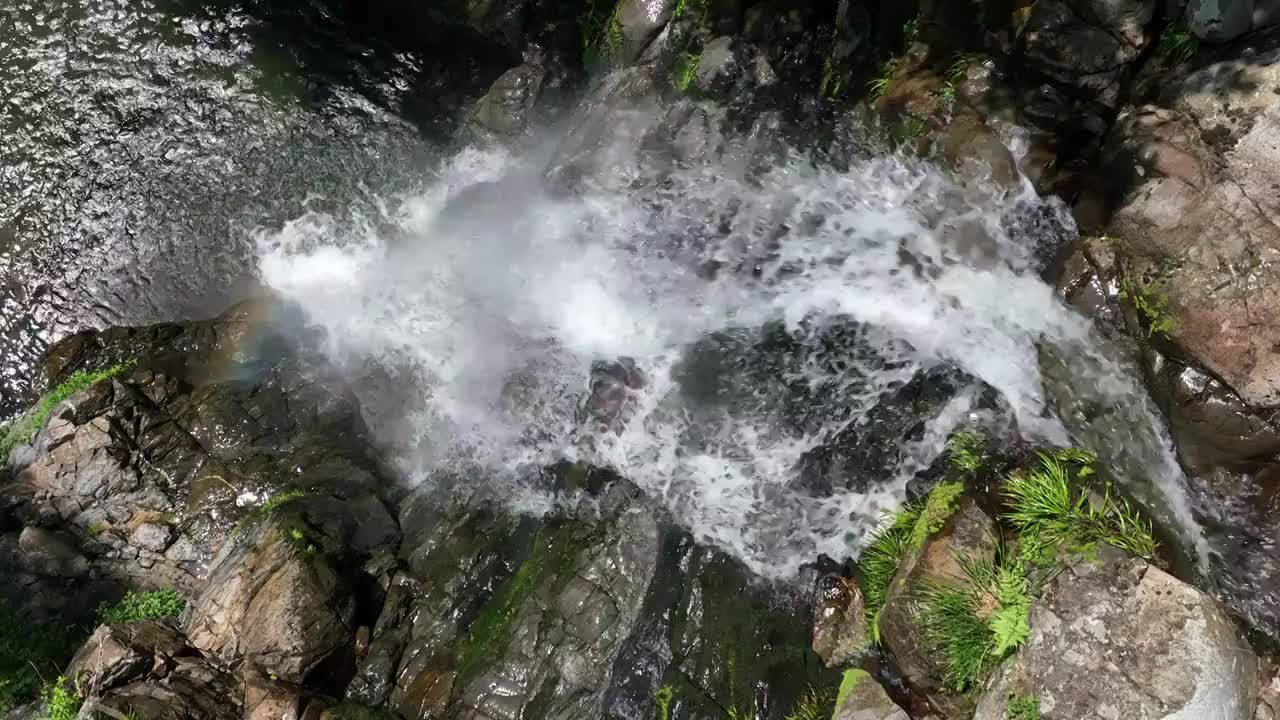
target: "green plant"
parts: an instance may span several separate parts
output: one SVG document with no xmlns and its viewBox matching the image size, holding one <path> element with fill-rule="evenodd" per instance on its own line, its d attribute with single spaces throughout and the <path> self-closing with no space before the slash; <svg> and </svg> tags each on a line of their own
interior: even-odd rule
<svg viewBox="0 0 1280 720">
<path fill-rule="evenodd" d="M 65 677 L 59 676 L 55 681 L 46 684 L 40 692 L 46 715 L 45 720 L 75 720 L 83 703 L 83 699 L 73 690 L 68 690 Z"/>
<path fill-rule="evenodd" d="M 255 513 L 261 516 L 269 516 L 273 514 L 278 510 L 288 504 L 305 496 L 306 492 L 300 489 L 294 488 L 278 493 L 268 499 L 261 505 L 255 509 Z"/>
<path fill-rule="evenodd" d="M 1007 699 L 1004 716 L 1004 720 L 1040 720 L 1040 699 L 1035 695 L 1026 696 L 1015 693 L 1010 693 Z"/>
<path fill-rule="evenodd" d="M 1161 49 L 1178 62 L 1188 62 L 1199 50 L 1199 39 L 1183 25 L 1169 25 L 1162 33 L 1159 41 Z"/>
<path fill-rule="evenodd" d="M 1136 281 L 1126 274 L 1122 276 L 1118 296 L 1130 302 L 1137 313 L 1147 323 L 1147 336 L 1152 337 L 1156 335 L 1167 336 L 1176 329 L 1177 324 L 1176 319 L 1169 310 L 1169 303 L 1164 280 Z"/>
<path fill-rule="evenodd" d="M 964 490 L 964 485 L 959 482 L 946 482 L 935 486 L 928 495 L 919 517 L 911 533 L 910 544 L 913 549 L 921 549 L 932 535 L 940 531 L 954 512 L 957 503 Z"/>
<path fill-rule="evenodd" d="M 101 522 L 95 522 L 86 528 L 86 533 L 91 539 L 98 540 L 108 527 L 107 523 Z"/>
<path fill-rule="evenodd" d="M 914 43 L 917 39 L 919 35 L 919 27 L 920 25 L 919 16 L 915 16 L 906 21 L 903 26 L 903 34 L 904 44 L 908 46 Z"/>
<path fill-rule="evenodd" d="M 947 82 L 956 87 L 963 82 L 967 76 L 970 65 L 977 61 L 977 56 L 969 54 L 960 54 L 958 53 L 948 67 L 945 75 Z"/>
<path fill-rule="evenodd" d="M 915 140 L 925 134 L 928 129 L 928 122 L 926 118 L 907 112 L 899 121 L 892 131 L 892 139 L 899 144 L 905 144 Z"/>
<path fill-rule="evenodd" d="M 605 46 L 609 59 L 613 61 L 617 61 L 622 57 L 625 44 L 625 31 L 616 7 L 607 26 L 605 41 Z"/>
<path fill-rule="evenodd" d="M 0 462 L 3 462 L 18 444 L 31 442 L 34 437 L 45 425 L 58 405 L 79 390 L 124 373 L 133 367 L 133 362 L 128 362 L 91 372 L 81 370 L 74 373 L 44 396 L 40 400 L 31 411 L 6 426 L 0 438 Z"/>
<path fill-rule="evenodd" d="M 801 697 L 794 708 L 785 716 L 785 720 L 827 720 L 833 709 L 833 699 L 830 692 L 816 690 L 810 687 Z"/>
<path fill-rule="evenodd" d="M 874 102 L 879 101 L 888 91 L 892 86 L 894 78 L 901 60 L 895 57 L 888 60 L 883 63 L 877 76 L 869 82 L 867 86 L 870 98 Z"/>
<path fill-rule="evenodd" d="M 671 706 L 674 699 L 674 689 L 670 684 L 665 684 L 659 688 L 656 698 L 657 720 L 670 720 L 670 716 Z"/>
<path fill-rule="evenodd" d="M 1009 478 L 1003 492 L 1010 507 L 1005 517 L 1019 531 L 1023 545 L 1039 550 L 1050 549 L 1064 545 L 1082 545 L 1093 542 L 1102 542 L 1148 559 L 1154 558 L 1158 546 L 1149 523 L 1143 520 L 1124 499 L 1113 498 L 1109 485 L 1098 502 L 1091 502 L 1088 493 L 1074 486 L 1071 468 L 1063 458 L 1052 453 L 1041 453 L 1039 465 L 1031 470 L 1016 473 Z M 1076 481 L 1088 476 L 1083 469 L 1075 473 Z M 1086 466 L 1089 475 L 1093 473 L 1091 464 Z"/>
<path fill-rule="evenodd" d="M 975 473 L 985 465 L 985 443 L 981 435 L 968 431 L 960 431 L 951 435 L 947 442 L 945 451 L 951 467 L 961 472 L 968 473 Z"/>
<path fill-rule="evenodd" d="M 177 591 L 170 589 L 140 592 L 128 592 L 120 602 L 112 606 L 103 603 L 98 612 L 102 622 L 108 624 L 123 624 L 147 620 L 165 619 L 179 615 L 185 607 L 186 601 Z"/>
<path fill-rule="evenodd" d="M 906 506 L 891 516 L 885 524 L 875 533 L 862 553 L 859 562 L 865 610 L 872 641 L 879 643 L 878 616 L 886 601 L 889 587 L 902 561 L 910 550 L 909 540 L 922 510 L 920 503 L 913 503 Z"/>
<path fill-rule="evenodd" d="M 994 560 L 957 557 L 964 574 L 957 582 L 929 581 L 924 585 L 921 601 L 921 620 L 926 639 L 940 651 L 944 669 L 944 682 L 953 692 L 964 692 L 980 683 L 1001 659 L 1024 644 L 1029 634 L 1028 614 L 1031 602 L 1025 567 L 1002 546 L 997 552 Z"/>
<path fill-rule="evenodd" d="M 85 633 L 82 628 L 38 622 L 27 613 L 19 611 L 0 600 L 0 715 L 35 698 L 39 693 L 44 676 L 54 676 L 75 651 Z"/>
<path fill-rule="evenodd" d="M 678 93 L 685 94 L 691 88 L 696 77 L 696 73 L 701 60 L 701 54 L 683 53 L 677 56 L 673 69 L 672 86 Z"/>
<path fill-rule="evenodd" d="M 318 547 L 311 539 L 304 530 L 298 527 L 281 528 L 279 532 L 279 537 L 285 542 L 291 545 L 304 555 L 315 555 L 318 551 Z"/>
</svg>

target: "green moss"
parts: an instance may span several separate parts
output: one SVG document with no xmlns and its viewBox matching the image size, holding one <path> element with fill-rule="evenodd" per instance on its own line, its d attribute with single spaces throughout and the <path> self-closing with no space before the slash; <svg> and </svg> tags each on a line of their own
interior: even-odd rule
<svg viewBox="0 0 1280 720">
<path fill-rule="evenodd" d="M 964 491 L 964 485 L 959 482 L 948 482 L 937 485 L 930 493 L 912 531 L 910 542 L 912 548 L 918 550 L 922 548 L 930 537 L 942 529 L 955 511 L 959 499 Z"/>
<path fill-rule="evenodd" d="M 865 608 L 872 641 L 879 643 L 878 623 L 879 615 L 887 599 L 888 591 L 901 563 L 911 549 L 910 539 L 921 513 L 921 505 L 914 503 L 906 506 L 892 516 L 884 526 L 874 534 L 858 561 Z"/>
<path fill-rule="evenodd" d="M 457 669 L 459 682 L 463 683 L 499 655 L 506 646 L 511 625 L 526 600 L 544 579 L 558 575 L 563 568 L 569 564 L 575 554 L 576 544 L 572 524 L 555 529 L 539 531 L 534 540 L 530 555 L 520 566 L 514 575 L 502 585 L 471 624 L 459 653 Z"/>
<path fill-rule="evenodd" d="M 18 611 L 3 601 L 0 601 L 0 715 L 35 698 L 41 689 L 42 677 L 54 677 L 74 653 L 86 633 L 83 629 L 62 625 L 41 623 L 34 620 L 26 613 Z"/>
<path fill-rule="evenodd" d="M 1004 716 L 1004 720 L 1040 720 L 1040 699 L 1034 695 L 1026 696 L 1011 692 L 1007 699 Z"/>
<path fill-rule="evenodd" d="M 290 526 L 279 529 L 279 536 L 281 540 L 296 548 L 303 555 L 308 556 L 316 554 L 319 550 L 318 546 L 306 531 L 300 527 L 296 526 Z"/>
<path fill-rule="evenodd" d="M 668 684 L 664 684 L 659 690 L 656 697 L 657 720 L 670 720 L 671 706 L 674 699 L 674 689 L 672 685 Z"/>
<path fill-rule="evenodd" d="M 1064 546 L 1072 547 L 1094 542 L 1102 542 L 1151 560 L 1158 549 L 1150 524 L 1142 519 L 1125 500 L 1114 498 L 1108 485 L 1100 501 L 1093 503 L 1078 482 L 1094 473 L 1092 464 L 1081 465 L 1070 460 L 1078 451 L 1042 453 L 1037 468 L 1011 475 L 1003 491 L 1010 508 L 1005 517 L 1019 532 L 1022 545 L 1042 552 Z M 1093 459 L 1091 454 L 1082 457 Z"/>
<path fill-rule="evenodd" d="M 65 677 L 59 676 L 56 680 L 43 686 L 41 697 L 45 712 L 45 720 L 75 720 L 83 703 L 83 699 L 73 690 L 68 690 Z"/>
<path fill-rule="evenodd" d="M 91 538 L 95 540 L 99 539 L 108 527 L 106 523 L 101 522 L 97 522 L 90 525 L 86 530 L 86 534 Z"/>
<path fill-rule="evenodd" d="M 1122 277 L 1118 296 L 1132 305 L 1135 311 L 1146 325 L 1147 337 L 1167 336 L 1177 328 L 1177 321 L 1169 309 L 1169 302 L 1167 294 L 1166 280 L 1160 279 L 1145 281 L 1133 278 L 1126 274 Z"/>
<path fill-rule="evenodd" d="M 837 710 L 843 705 L 845 701 L 861 682 L 871 679 L 871 677 L 869 673 L 861 669 L 855 668 L 845 670 L 837 693 L 835 706 Z"/>
<path fill-rule="evenodd" d="M 285 506 L 305 496 L 306 492 L 300 489 L 291 489 L 278 493 L 267 500 L 261 505 L 256 508 L 255 512 L 262 516 L 269 516 Z"/>
<path fill-rule="evenodd" d="M 104 605 L 100 607 L 98 612 L 102 622 L 106 624 L 123 624 L 147 620 L 163 619 L 178 616 L 185 607 L 185 600 L 177 591 L 169 589 L 141 592 L 128 592 L 120 602 L 113 606 Z"/>
<path fill-rule="evenodd" d="M 13 448 L 20 444 L 31 442 L 37 432 L 45 426 L 57 405 L 78 391 L 102 381 L 115 377 L 133 368 L 133 362 L 128 362 L 92 372 L 77 371 L 44 396 L 31 411 L 0 430 L 0 463 L 6 461 Z"/>
</svg>

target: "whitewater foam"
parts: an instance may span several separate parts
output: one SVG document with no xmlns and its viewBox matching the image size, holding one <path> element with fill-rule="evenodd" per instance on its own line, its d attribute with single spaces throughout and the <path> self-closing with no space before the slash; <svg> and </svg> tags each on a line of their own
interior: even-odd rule
<svg viewBox="0 0 1280 720">
<path fill-rule="evenodd" d="M 1041 375 L 1037 343 L 1047 343 L 1075 362 L 1076 379 L 1111 403 L 1133 403 L 1142 393 L 1098 347 L 1086 320 L 1066 308 L 1038 275 L 1037 239 L 1010 230 L 1009 217 L 1044 205 L 1028 184 L 1012 192 L 981 183 L 960 183 L 925 162 L 896 155 L 866 160 L 843 172 L 794 159 L 750 178 L 715 167 L 674 171 L 648 182 L 646 172 L 623 173 L 629 182 L 588 186 L 573 194 L 549 192 L 537 164 L 504 152 L 468 149 L 444 166 L 418 195 L 389 199 L 376 215 L 342 219 L 311 213 L 258 238 L 262 279 L 324 328 L 333 361 L 357 368 L 372 362 L 398 369 L 413 400 L 405 424 L 411 435 L 401 456 L 407 473 L 422 482 L 441 469 L 466 466 L 529 507 L 545 507 L 521 480 L 529 469 L 567 458 L 609 466 L 663 502 L 697 536 L 732 552 L 763 576 L 787 577 L 821 551 L 836 557 L 855 554 L 866 531 L 904 499 L 906 483 L 936 459 L 949 432 L 970 419 L 981 382 L 996 390 L 1021 431 L 1052 442 L 1068 442 L 1068 432 L 1050 410 Z M 804 457 L 866 420 L 872 409 L 921 371 L 951 365 L 974 379 L 899 446 L 895 467 L 874 478 L 851 478 L 822 493 L 804 488 L 798 477 Z M 629 358 L 644 381 L 609 423 L 585 422 L 582 415 L 593 365 Z M 1161 482 L 1178 493 L 1176 462 Z"/>
</svg>

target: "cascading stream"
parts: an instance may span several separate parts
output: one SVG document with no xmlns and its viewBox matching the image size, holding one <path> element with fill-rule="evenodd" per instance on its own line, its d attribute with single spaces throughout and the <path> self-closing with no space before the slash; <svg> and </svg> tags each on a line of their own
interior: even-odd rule
<svg viewBox="0 0 1280 720">
<path fill-rule="evenodd" d="M 1022 433 L 1053 443 L 1106 439 L 1097 421 L 1072 422 L 1072 433 L 1056 417 L 1041 372 L 1040 347 L 1049 347 L 1066 368 L 1071 396 L 1121 410 L 1102 417 L 1128 425 L 1123 447 L 1101 447 L 1104 458 L 1129 454 L 1121 468 L 1159 468 L 1151 478 L 1169 512 L 1195 538 L 1176 462 L 1133 374 L 1103 351 L 1085 319 L 1066 308 L 1040 276 L 1034 240 L 1046 230 L 1014 220 L 1064 214 L 1025 186 L 1014 192 L 951 177 L 923 161 L 892 155 L 865 160 L 842 172 L 794 158 L 756 176 L 735 174 L 727 163 L 665 173 L 656 181 L 639 160 L 611 147 L 613 181 L 589 184 L 571 194 L 549 192 L 537 161 L 497 151 L 466 150 L 445 165 L 425 193 L 386 199 L 379 216 L 344 222 L 314 212 L 258 237 L 261 277 L 327 331 L 327 353 L 356 373 L 384 367 L 395 379 L 403 465 L 417 483 L 463 467 L 523 510 L 544 510 L 552 501 L 528 479 L 530 469 L 568 458 L 609 466 L 664 503 L 696 535 L 736 554 L 761 576 L 788 577 L 821 551 L 836 557 L 854 554 L 866 531 L 905 497 L 906 482 L 936 459 L 953 428 L 992 416 L 975 403 L 984 384 L 998 392 L 1004 411 Z M 973 380 L 930 416 L 880 476 L 850 479 L 815 493 L 800 480 L 805 456 L 873 419 L 873 410 L 920 373 L 956 367 Z M 602 422 L 582 418 L 593 368 L 622 360 L 635 381 Z"/>
</svg>

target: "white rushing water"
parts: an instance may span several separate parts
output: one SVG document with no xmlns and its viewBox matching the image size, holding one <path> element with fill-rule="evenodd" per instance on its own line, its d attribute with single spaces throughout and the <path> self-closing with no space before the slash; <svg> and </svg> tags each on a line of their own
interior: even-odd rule
<svg viewBox="0 0 1280 720">
<path fill-rule="evenodd" d="M 766 576 L 787 577 L 821 551 L 836 557 L 854 554 L 866 530 L 904 498 L 907 479 L 936 459 L 949 432 L 970 417 L 979 385 L 960 391 L 908 441 L 883 477 L 851 478 L 828 496 L 799 489 L 799 460 L 843 431 L 864 422 L 875 405 L 923 370 L 950 365 L 996 389 L 1021 432 L 1052 442 L 1068 443 L 1068 433 L 1047 406 L 1036 343 L 1055 346 L 1102 404 L 1131 406 L 1141 394 L 1122 369 L 1096 348 L 1089 322 L 1067 309 L 1039 277 L 1027 233 L 1010 234 L 1007 218 L 1044 207 L 1029 186 L 1010 193 L 979 183 L 961 184 L 924 162 L 893 156 L 870 159 L 842 173 L 795 159 L 748 179 L 720 165 L 678 169 L 653 180 L 638 161 L 615 148 L 610 179 L 558 197 L 543 188 L 543 159 L 468 149 L 449 162 L 420 194 L 396 198 L 352 221 L 311 213 L 259 238 L 261 275 L 267 284 L 299 305 L 326 333 L 330 357 L 357 372 L 374 365 L 394 370 L 399 398 L 406 402 L 404 465 L 416 481 L 429 481 L 441 470 L 466 468 L 526 510 L 546 501 L 524 478 L 527 470 L 565 457 L 610 466 L 664 502 L 680 522 Z M 643 379 L 608 420 L 582 419 L 593 363 L 629 358 Z M 1156 481 L 1177 489 L 1176 462 Z M 1147 440 L 1167 464 L 1169 449 Z"/>
</svg>

